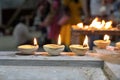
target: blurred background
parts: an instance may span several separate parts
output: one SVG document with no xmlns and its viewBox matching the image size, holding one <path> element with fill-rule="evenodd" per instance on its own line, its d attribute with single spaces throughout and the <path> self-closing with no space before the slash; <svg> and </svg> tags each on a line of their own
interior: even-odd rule
<svg viewBox="0 0 120 80">
<path fill-rule="evenodd" d="M 42 45 L 49 43 L 56 43 L 57 41 L 58 34 L 60 33 L 62 38 L 62 44 L 68 45 L 70 44 L 71 36 L 70 38 L 71 30 L 71 25 L 75 25 L 80 22 L 84 22 L 84 24 L 89 24 L 94 19 L 92 18 L 98 17 L 107 21 L 110 20 L 114 21 L 113 22 L 113 26 L 116 27 L 118 24 L 119 26 L 120 18 L 120 1 L 118 0 L 0 0 L 0 51 L 17 50 L 17 46 L 24 44 L 33 44 L 33 38 L 36 37 L 38 41 L 39 46 L 42 47 Z M 85 37 L 82 35 L 79 37 L 82 39 Z M 113 40 L 114 42 L 114 37 Z"/>
</svg>

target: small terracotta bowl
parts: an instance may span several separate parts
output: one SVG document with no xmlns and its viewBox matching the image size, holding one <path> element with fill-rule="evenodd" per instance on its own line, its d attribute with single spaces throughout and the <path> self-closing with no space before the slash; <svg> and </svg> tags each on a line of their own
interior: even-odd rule
<svg viewBox="0 0 120 80">
<path fill-rule="evenodd" d="M 55 56 L 60 55 L 60 53 L 64 50 L 65 46 L 63 45 L 51 44 L 45 44 L 47 45 L 43 45 L 44 50 L 47 52 L 48 52 L 49 55 Z"/>
<path fill-rule="evenodd" d="M 83 47 L 83 45 L 70 45 L 69 47 L 72 52 L 76 53 L 76 55 L 82 56 L 86 55 L 85 54 L 89 49 L 89 47 Z"/>
<path fill-rule="evenodd" d="M 110 45 L 111 41 L 109 40 L 106 41 L 102 40 L 95 40 L 94 43 L 98 48 L 104 49 L 108 46 Z"/>
<path fill-rule="evenodd" d="M 30 45 L 20 45 L 19 47 L 18 45 L 18 50 L 21 51 L 21 54 L 32 54 L 36 51 L 38 50 L 38 46 Z"/>
<path fill-rule="evenodd" d="M 116 47 L 120 49 L 120 42 L 117 42 L 115 45 Z"/>
</svg>

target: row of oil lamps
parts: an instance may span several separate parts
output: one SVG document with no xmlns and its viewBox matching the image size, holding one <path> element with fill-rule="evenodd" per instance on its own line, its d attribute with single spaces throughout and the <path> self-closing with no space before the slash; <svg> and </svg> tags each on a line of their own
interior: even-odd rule
<svg viewBox="0 0 120 80">
<path fill-rule="evenodd" d="M 60 53 L 64 50 L 65 46 L 63 45 L 61 45 L 61 38 L 59 34 L 58 40 L 58 44 L 49 44 L 43 45 L 43 49 L 47 52 L 48 52 L 49 55 L 60 55 Z M 83 45 L 73 44 L 69 46 L 70 50 L 76 54 L 76 55 L 80 55 L 81 56 L 85 55 L 85 54 L 89 49 L 88 41 L 88 37 L 86 35 L 83 43 Z M 21 52 L 21 53 L 26 54 L 32 54 L 39 48 L 36 38 L 34 38 L 34 45 L 22 45 L 18 46 L 18 50 L 22 51 Z M 111 41 L 109 40 L 109 36 L 108 35 L 104 35 L 104 40 L 95 40 L 94 43 L 98 48 L 106 48 L 106 46 L 110 45 Z M 116 46 L 120 48 L 120 42 L 118 42 L 117 41 Z"/>
<path fill-rule="evenodd" d="M 113 29 L 115 28 L 112 28 L 112 21 L 108 21 L 106 23 L 105 20 L 99 21 L 99 18 L 96 17 L 91 23 L 90 25 L 84 25 L 83 22 L 81 22 L 76 25 L 72 25 L 72 28 L 75 29 L 89 30 L 107 30 L 110 29 L 108 30 Z"/>
</svg>

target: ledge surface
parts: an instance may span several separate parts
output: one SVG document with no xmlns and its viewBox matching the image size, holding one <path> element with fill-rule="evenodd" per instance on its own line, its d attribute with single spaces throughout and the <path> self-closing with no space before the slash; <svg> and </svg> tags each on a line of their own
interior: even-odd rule
<svg viewBox="0 0 120 80">
<path fill-rule="evenodd" d="M 110 80 L 120 80 L 120 65 L 116 64 L 113 64 L 106 62 L 104 64 L 104 70 L 107 74 L 108 75 Z"/>
<path fill-rule="evenodd" d="M 5 51 L 7 52 L 0 52 L 0 65 L 11 65 L 26 66 L 85 66 L 98 67 L 102 67 L 103 63 L 103 61 L 99 59 L 88 56 L 72 56 L 64 55 L 68 52 L 61 53 L 63 54 L 59 56 L 47 56 L 39 55 L 46 52 L 38 52 L 36 56 L 36 54 L 34 55 L 16 55 L 16 52 L 8 51 L 9 52 Z"/>
<path fill-rule="evenodd" d="M 5 51 L 1 52 L 0 53 L 0 80 L 49 80 L 47 79 L 52 80 L 108 80 L 106 76 L 105 76 L 103 71 L 101 67 L 103 67 L 100 65 L 103 65 L 103 61 L 99 59 L 88 56 L 69 56 L 65 54 L 67 53 L 63 53 L 59 56 L 46 56 L 40 55 L 45 52 L 38 52 L 37 55 L 16 55 L 16 52 L 9 51 L 3 52 Z"/>
<path fill-rule="evenodd" d="M 97 54 L 103 55 L 101 57 L 104 61 L 104 70 L 109 77 L 110 80 L 120 80 L 120 53 L 117 51 L 112 51 L 104 49 L 100 49 L 95 47 L 94 50 L 96 50 Z"/>
</svg>

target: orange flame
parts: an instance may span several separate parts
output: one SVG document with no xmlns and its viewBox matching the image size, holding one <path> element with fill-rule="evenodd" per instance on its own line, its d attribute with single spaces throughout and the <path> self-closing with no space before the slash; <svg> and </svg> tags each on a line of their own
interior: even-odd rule
<svg viewBox="0 0 120 80">
<path fill-rule="evenodd" d="M 38 39 L 34 38 L 34 45 L 38 45 L 37 40 Z"/>
<path fill-rule="evenodd" d="M 97 25 L 98 19 L 99 18 L 95 18 L 90 25 L 90 27 L 95 27 Z"/>
<path fill-rule="evenodd" d="M 106 21 L 105 28 L 106 29 L 107 29 L 111 28 L 112 22 L 113 21 L 108 21 L 107 23 Z"/>
<path fill-rule="evenodd" d="M 83 23 L 79 23 L 76 25 L 80 28 L 83 28 Z"/>
<path fill-rule="evenodd" d="M 88 36 L 86 35 L 84 40 L 83 45 L 87 45 L 88 47 Z"/>
<path fill-rule="evenodd" d="M 105 22 L 104 20 L 100 21 L 98 21 L 98 18 L 95 18 L 90 25 L 90 27 L 92 27 L 98 29 L 107 29 L 112 28 L 111 24 L 112 26 L 112 21 Z"/>
<path fill-rule="evenodd" d="M 58 43 L 60 46 L 61 42 L 61 35 L 59 33 L 58 39 Z"/>
<path fill-rule="evenodd" d="M 83 27 L 86 29 L 88 29 L 90 27 L 87 25 Z"/>
<path fill-rule="evenodd" d="M 104 36 L 104 40 L 107 40 L 105 41 L 109 40 L 110 36 L 109 38 L 109 35 L 105 34 Z"/>
</svg>

